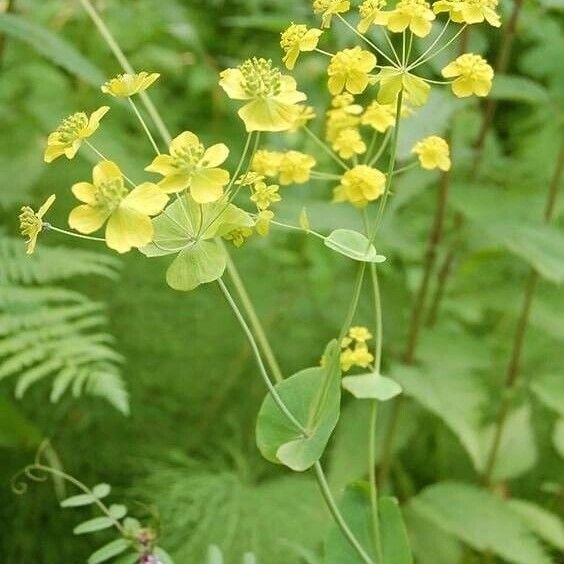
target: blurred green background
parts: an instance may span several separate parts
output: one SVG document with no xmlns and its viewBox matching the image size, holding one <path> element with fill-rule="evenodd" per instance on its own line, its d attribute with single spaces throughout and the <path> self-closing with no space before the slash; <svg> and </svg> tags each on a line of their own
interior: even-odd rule
<svg viewBox="0 0 564 564">
<path fill-rule="evenodd" d="M 69 186 L 88 177 L 95 158 L 85 150 L 74 160 L 45 165 L 41 159 L 46 136 L 68 114 L 108 103 L 96 86 L 121 71 L 78 2 L 71 0 L 2 0 L 0 10 L 0 562 L 7 564 L 83 563 L 102 538 L 72 537 L 78 514 L 59 510 L 52 484 L 33 484 L 23 497 L 10 491 L 10 478 L 32 459 L 40 438 L 48 436 L 65 469 L 88 484 L 107 481 L 134 512 L 159 524 L 164 545 L 180 564 L 203 561 L 207 545 L 217 543 L 234 564 L 246 550 L 254 550 L 262 564 L 317 562 L 329 519 L 310 475 L 292 475 L 262 460 L 254 443 L 254 420 L 265 392 L 242 334 L 214 284 L 185 295 L 172 291 L 163 281 L 167 260 L 147 260 L 135 251 L 117 259 L 98 247 L 49 233 L 41 237 L 37 256 L 27 260 L 17 236 L 17 210 L 24 202 L 37 206 L 52 192 L 58 196 L 49 221 L 63 227 L 73 202 Z M 428 105 L 406 122 L 400 138 L 400 159 L 406 159 L 414 142 L 428 134 L 451 135 L 454 165 L 444 243 L 439 249 L 437 269 L 453 245 L 458 252 L 435 325 L 422 331 L 416 366 L 427 385 L 407 385 L 409 398 L 398 436 L 399 456 L 392 475 L 392 490 L 405 502 L 431 484 L 445 480 L 478 483 L 471 446 L 494 419 L 529 269 L 540 273 L 526 344 L 510 439 L 501 452 L 505 493 L 558 513 L 563 511 L 564 299 L 564 232 L 561 219 L 548 228 L 541 221 L 549 182 L 562 182 L 555 170 L 562 159 L 563 39 L 562 3 L 558 0 L 525 1 L 519 14 L 506 72 L 494 85 L 495 117 L 487 133 L 479 175 L 469 180 L 475 141 L 483 119 L 484 103 L 456 100 L 445 92 L 434 92 Z M 272 0 L 106 0 L 95 3 L 136 69 L 161 72 L 161 78 L 150 94 L 173 133 L 192 129 L 207 143 L 227 142 L 234 166 L 245 139 L 232 104 L 217 86 L 218 72 L 254 54 L 280 61 L 279 32 L 292 21 L 313 22 L 309 2 Z M 253 239 L 234 255 L 286 375 L 317 363 L 325 343 L 339 330 L 353 283 L 354 265 L 304 236 L 274 230 L 268 239 Z M 415 170 L 398 179 L 377 248 L 389 258 L 382 272 L 386 371 L 398 371 L 433 216 L 439 174 Z M 8 335 L 19 334 L 21 350 L 28 353 L 39 343 L 58 343 L 49 329 L 59 323 L 68 328 L 91 316 L 99 334 L 114 337 L 109 346 L 125 358 L 119 371 L 129 398 L 130 415 L 124 415 L 125 399 L 119 378 L 76 399 L 69 391 L 56 403 L 50 401 L 51 376 L 41 378 L 17 399 L 17 380 L 32 368 L 33 358 L 10 370 Z M 417 561 L 432 564 L 478 561 L 476 542 L 453 526 L 431 518 L 409 501 L 405 508 Z M 127 107 L 111 99 L 111 109 L 95 139 L 95 145 L 135 177 L 151 159 L 151 149 Z M 365 408 L 345 398 L 343 417 L 326 461 L 335 491 L 364 475 Z M 330 204 L 331 184 L 310 184 L 285 188 L 279 216 L 294 224 L 304 204 L 317 231 L 359 226 L 353 210 Z M 301 60 L 295 77 L 321 116 L 328 100 L 323 78 L 325 59 L 315 55 Z M 473 26 L 469 46 L 495 63 L 504 31 Z M 540 532 L 547 561 L 558 561 L 564 543 L 557 518 L 550 536 Z M 264 138 L 264 146 L 316 150 L 300 134 Z M 336 49 L 356 42 L 340 27 L 326 41 Z M 356 321 L 370 324 L 370 294 L 367 286 Z M 457 53 L 454 46 L 429 67 L 434 72 Z M 507 22 L 516 4 L 503 0 L 500 11 Z M 55 288 L 79 292 L 82 297 L 57 295 Z M 498 532 L 503 542 L 513 542 L 508 530 Z M 465 217 L 464 229 L 455 229 L 456 217 Z M 67 311 L 76 302 L 85 309 Z"/>
</svg>

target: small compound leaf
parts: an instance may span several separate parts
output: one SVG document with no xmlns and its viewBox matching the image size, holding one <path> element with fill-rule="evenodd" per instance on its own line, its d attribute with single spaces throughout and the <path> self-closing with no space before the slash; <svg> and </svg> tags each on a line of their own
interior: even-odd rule
<svg viewBox="0 0 564 564">
<path fill-rule="evenodd" d="M 118 504 L 112 504 L 109 508 L 109 512 L 112 518 L 117 521 L 118 520 L 122 519 L 127 513 L 127 509 L 124 505 Z"/>
<path fill-rule="evenodd" d="M 383 556 L 383 564 L 413 564 L 413 560 L 406 529 L 398 502 L 394 497 L 381 497 L 378 504 L 379 508 L 380 534 Z"/>
<path fill-rule="evenodd" d="M 93 532 L 109 528 L 114 525 L 114 520 L 105 516 L 94 518 L 80 524 L 73 529 L 73 533 L 76 535 L 84 534 Z"/>
<path fill-rule="evenodd" d="M 182 250 L 174 260 L 167 270 L 166 279 L 170 287 L 176 290 L 183 291 L 190 291 L 196 288 L 200 285 L 214 281 L 220 278 L 223 274 L 226 267 L 226 253 L 216 241 L 199 241 L 193 245 Z"/>
<path fill-rule="evenodd" d="M 99 499 L 100 499 L 104 498 L 110 494 L 111 488 L 109 484 L 103 483 L 102 483 L 95 485 L 92 489 L 92 493 Z"/>
<path fill-rule="evenodd" d="M 99 564 L 108 560 L 126 551 L 130 546 L 130 542 L 123 538 L 119 538 L 105 545 L 92 554 L 88 559 L 88 564 Z"/>
<path fill-rule="evenodd" d="M 89 505 L 96 501 L 97 497 L 89 494 L 80 494 L 65 499 L 60 502 L 60 506 L 64 508 L 77 507 Z"/>
<path fill-rule="evenodd" d="M 355 483 L 347 487 L 343 496 L 338 505 L 342 515 L 354 535 L 367 554 L 376 562 L 373 540 L 373 526 L 367 483 Z M 324 564 L 364 564 L 358 554 L 345 537 L 338 526 L 334 524 L 329 531 L 325 544 L 325 557 Z"/>
<path fill-rule="evenodd" d="M 375 399 L 381 401 L 387 401 L 398 395 L 402 392 L 401 386 L 392 379 L 373 373 L 343 377 L 342 382 L 343 388 L 351 393 L 355 397 L 359 399 Z"/>
<path fill-rule="evenodd" d="M 324 241 L 325 245 L 335 251 L 357 261 L 363 262 L 380 263 L 386 260 L 384 256 L 378 254 L 375 248 L 365 236 L 358 232 L 346 229 L 337 229 L 330 234 Z"/>
<path fill-rule="evenodd" d="M 256 432 L 257 445 L 263 456 L 268 460 L 275 463 L 281 463 L 296 471 L 304 471 L 311 467 L 321 456 L 338 421 L 340 410 L 340 386 L 339 347 L 336 341 L 332 341 L 328 346 L 325 353 L 325 366 L 306 369 L 277 384 L 276 389 L 289 410 L 308 432 L 308 436 L 304 437 L 280 410 L 270 394 L 267 395 L 258 414 Z"/>
</svg>

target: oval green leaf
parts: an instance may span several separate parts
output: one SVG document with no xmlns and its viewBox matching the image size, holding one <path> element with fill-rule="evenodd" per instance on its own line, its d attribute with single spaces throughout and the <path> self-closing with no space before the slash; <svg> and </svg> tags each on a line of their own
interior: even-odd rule
<svg viewBox="0 0 564 564">
<path fill-rule="evenodd" d="M 383 262 L 387 259 L 383 255 L 379 255 L 374 247 L 366 237 L 360 233 L 352 230 L 344 229 L 337 229 L 330 234 L 324 241 L 325 245 L 335 251 L 354 260 L 362 262 L 379 263 Z"/>
<path fill-rule="evenodd" d="M 410 548 L 409 541 L 402 514 L 396 499 L 392 497 L 381 497 L 378 503 L 379 510 L 380 532 L 383 556 L 383 564 L 413 564 L 413 559 Z"/>
<path fill-rule="evenodd" d="M 73 533 L 77 535 L 89 533 L 105 529 L 112 527 L 114 524 L 114 520 L 108 517 L 104 516 L 91 519 L 80 524 L 73 529 Z"/>
<path fill-rule="evenodd" d="M 130 545 L 129 541 L 122 538 L 120 538 L 105 545 L 91 555 L 88 559 L 88 564 L 99 564 L 108 560 L 126 551 Z"/>
<path fill-rule="evenodd" d="M 398 395 L 402 392 L 402 388 L 397 382 L 390 378 L 372 373 L 343 377 L 342 382 L 343 388 L 351 393 L 355 397 L 359 399 L 373 399 L 381 401 L 387 401 Z"/>
</svg>

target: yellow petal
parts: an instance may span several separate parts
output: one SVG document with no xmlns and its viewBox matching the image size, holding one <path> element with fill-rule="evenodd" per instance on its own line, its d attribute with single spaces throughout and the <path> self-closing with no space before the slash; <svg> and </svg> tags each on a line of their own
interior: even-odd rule
<svg viewBox="0 0 564 564">
<path fill-rule="evenodd" d="M 120 169 L 114 162 L 110 161 L 101 161 L 94 167 L 93 172 L 93 180 L 95 185 L 97 186 L 105 183 L 123 179 L 122 173 Z"/>
<path fill-rule="evenodd" d="M 80 139 L 76 139 L 71 145 L 68 145 L 64 146 L 64 153 L 67 158 L 70 159 L 74 158 L 80 147 L 81 143 Z"/>
<path fill-rule="evenodd" d="M 219 85 L 223 88 L 229 98 L 236 100 L 244 100 L 252 98 L 246 93 L 242 86 L 244 80 L 241 71 L 237 69 L 230 68 L 225 70 L 220 73 Z"/>
<path fill-rule="evenodd" d="M 180 174 L 173 175 L 167 176 L 161 180 L 158 184 L 159 188 L 166 193 L 170 193 L 179 192 L 187 188 L 189 183 L 190 177 L 186 175 Z"/>
<path fill-rule="evenodd" d="M 169 155 L 161 154 L 154 159 L 151 164 L 147 166 L 144 170 L 149 172 L 153 172 L 165 176 L 175 174 L 177 170 L 175 166 L 173 165 L 174 161 L 173 157 Z"/>
<path fill-rule="evenodd" d="M 169 147 L 171 153 L 180 151 L 184 148 L 188 146 L 197 146 L 200 142 L 198 136 L 192 132 L 188 131 L 184 131 L 172 140 Z"/>
<path fill-rule="evenodd" d="M 190 192 L 195 201 L 200 204 L 213 202 L 218 200 L 223 195 L 223 188 L 229 181 L 229 174 L 226 170 L 215 168 L 204 170 L 194 177 L 190 186 Z"/>
<path fill-rule="evenodd" d="M 154 231 L 152 223 L 149 217 L 139 212 L 120 205 L 111 215 L 107 225 L 105 234 L 107 246 L 123 254 L 133 248 L 138 248 L 146 245 L 151 242 Z"/>
<path fill-rule="evenodd" d="M 88 126 L 81 133 L 81 137 L 88 137 L 98 129 L 101 118 L 111 109 L 107 106 L 102 106 L 97 110 L 92 113 L 89 119 Z"/>
<path fill-rule="evenodd" d="M 258 131 L 286 131 L 292 127 L 298 109 L 294 106 L 277 102 L 273 100 L 263 99 L 257 99 L 250 102 L 241 108 L 238 113 L 245 124 L 247 132 Z"/>
<path fill-rule="evenodd" d="M 53 194 L 48 197 L 48 198 L 45 202 L 39 209 L 37 213 L 37 217 L 41 219 L 46 213 L 50 208 L 54 202 L 57 196 Z"/>
<path fill-rule="evenodd" d="M 441 72 L 442 76 L 446 78 L 452 78 L 460 75 L 460 69 L 458 63 L 455 62 L 457 61 L 453 61 L 443 68 Z"/>
<path fill-rule="evenodd" d="M 169 199 L 165 192 L 155 184 L 147 182 L 138 186 L 131 191 L 127 195 L 122 201 L 120 205 L 150 216 L 158 214 L 162 211 Z"/>
<path fill-rule="evenodd" d="M 65 154 L 65 145 L 47 145 L 44 154 L 44 162 L 48 163 L 52 162 L 59 157 Z"/>
<path fill-rule="evenodd" d="M 73 229 L 86 234 L 92 233 L 101 227 L 109 216 L 110 213 L 108 209 L 100 207 L 95 207 L 87 205 L 80 205 L 72 210 L 69 216 L 69 226 Z"/>
<path fill-rule="evenodd" d="M 89 205 L 94 206 L 96 203 L 96 189 L 94 185 L 90 183 L 86 182 L 81 182 L 73 185 L 71 189 L 76 198 L 80 201 Z"/>
<path fill-rule="evenodd" d="M 473 95 L 473 83 L 470 78 L 460 77 L 453 82 L 451 86 L 454 94 L 458 97 L 467 97 Z"/>
<path fill-rule="evenodd" d="M 211 168 L 216 167 L 222 164 L 227 158 L 229 154 L 229 150 L 227 146 L 221 142 L 217 144 L 213 145 L 206 150 L 202 160 L 202 166 L 207 168 Z"/>
</svg>

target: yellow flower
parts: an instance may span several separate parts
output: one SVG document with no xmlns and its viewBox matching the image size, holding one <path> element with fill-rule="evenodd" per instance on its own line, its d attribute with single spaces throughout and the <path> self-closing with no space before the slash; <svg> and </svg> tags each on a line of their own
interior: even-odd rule
<svg viewBox="0 0 564 564">
<path fill-rule="evenodd" d="M 220 79 L 219 83 L 229 97 L 236 100 L 249 100 L 237 113 L 245 124 L 247 132 L 258 131 L 285 131 L 292 128 L 299 110 L 296 104 L 307 99 L 305 94 L 298 91 L 296 81 L 290 76 L 282 75 L 279 69 L 272 66 L 272 60 L 253 58 L 246 61 L 237 68 L 226 69 L 220 73 Z"/>
<path fill-rule="evenodd" d="M 299 184 L 307 182 L 310 178 L 311 170 L 316 164 L 316 160 L 310 155 L 297 151 L 292 150 L 283 154 L 280 162 L 278 171 L 279 177 L 279 181 L 281 185 L 286 185 L 294 183 Z"/>
<path fill-rule="evenodd" d="M 294 67 L 300 52 L 305 52 L 314 51 L 318 44 L 319 39 L 323 32 L 315 28 L 308 29 L 306 25 L 292 23 L 286 30 L 281 33 L 281 38 L 280 45 L 285 54 L 283 58 L 283 61 L 288 69 L 292 70 Z"/>
<path fill-rule="evenodd" d="M 348 201 L 359 207 L 364 207 L 371 201 L 378 199 L 384 192 L 386 179 L 386 175 L 377 169 L 364 165 L 358 165 L 344 173 L 341 179 L 341 184 L 335 188 L 334 195 L 334 202 L 341 202 Z"/>
<path fill-rule="evenodd" d="M 436 136 L 430 136 L 415 144 L 412 150 L 413 153 L 417 154 L 422 168 L 429 170 L 437 168 L 443 171 L 450 171 L 451 163 L 448 143 L 443 138 Z"/>
<path fill-rule="evenodd" d="M 269 232 L 270 228 L 270 223 L 274 216 L 274 213 L 270 210 L 261 210 L 257 215 L 255 228 L 258 234 L 262 236 L 267 236 Z"/>
<path fill-rule="evenodd" d="M 148 73 L 144 71 L 136 74 L 120 74 L 106 82 L 101 88 L 101 92 L 117 97 L 130 97 L 148 89 L 161 75 L 157 73 Z"/>
<path fill-rule="evenodd" d="M 453 93 L 458 97 L 467 97 L 475 94 L 482 97 L 487 95 L 491 89 L 494 72 L 491 66 L 481 56 L 470 53 L 462 55 L 442 69 L 442 75 L 446 78 L 455 78 L 451 85 Z"/>
<path fill-rule="evenodd" d="M 347 92 L 345 92 L 336 96 L 332 98 L 331 105 L 335 108 L 340 109 L 344 111 L 349 114 L 355 115 L 359 115 L 362 111 L 362 106 L 358 104 L 354 104 L 354 96 Z"/>
<path fill-rule="evenodd" d="M 395 106 L 392 104 L 381 104 L 374 100 L 365 110 L 361 118 L 361 123 L 372 127 L 379 132 L 382 133 L 395 124 Z"/>
<path fill-rule="evenodd" d="M 31 255 L 35 250 L 38 236 L 44 227 L 43 218 L 54 202 L 56 198 L 56 195 L 51 195 L 39 209 L 36 213 L 32 208 L 28 206 L 22 207 L 19 217 L 21 235 L 27 237 L 26 246 L 26 254 Z"/>
<path fill-rule="evenodd" d="M 332 144 L 333 149 L 338 152 L 339 156 L 345 159 L 349 159 L 356 155 L 365 153 L 367 148 L 357 128 L 346 128 L 339 132 Z"/>
<path fill-rule="evenodd" d="M 326 140 L 333 144 L 342 131 L 348 128 L 355 128 L 360 122 L 360 118 L 353 113 L 348 112 L 352 106 L 345 108 L 340 108 L 333 110 L 329 110 L 327 113 L 326 128 Z M 358 106 L 360 112 L 362 112 L 362 107 Z"/>
<path fill-rule="evenodd" d="M 255 172 L 250 171 L 243 174 L 235 181 L 235 184 L 243 187 L 247 186 L 251 186 L 259 182 L 263 181 L 265 177 Z"/>
<path fill-rule="evenodd" d="M 251 170 L 256 173 L 268 177 L 273 177 L 278 175 L 279 170 L 282 158 L 282 153 L 273 151 L 263 150 L 257 150 L 254 155 L 251 164 Z"/>
<path fill-rule="evenodd" d="M 354 340 L 358 342 L 363 343 L 372 338 L 372 335 L 366 327 L 362 326 L 354 326 L 349 329 L 349 337 Z"/>
<path fill-rule="evenodd" d="M 361 19 L 357 27 L 358 31 L 363 34 L 367 32 L 371 25 L 387 25 L 388 21 L 389 13 L 381 10 L 386 6 L 386 0 L 366 0 L 359 6 L 359 11 Z"/>
<path fill-rule="evenodd" d="M 64 119 L 54 132 L 49 135 L 46 149 L 44 155 L 44 162 L 50 163 L 64 154 L 68 159 L 72 159 L 76 154 L 81 144 L 82 140 L 88 138 L 98 129 L 100 120 L 111 109 L 107 106 L 103 106 L 88 116 L 83 112 L 76 113 Z"/>
<path fill-rule="evenodd" d="M 296 106 L 296 110 L 292 127 L 287 131 L 295 132 L 312 120 L 316 117 L 315 109 L 311 106 L 301 104 Z"/>
<path fill-rule="evenodd" d="M 327 71 L 329 76 L 328 87 L 331 94 L 336 95 L 341 93 L 344 89 L 353 94 L 360 94 L 365 90 L 369 83 L 369 74 L 374 68 L 376 64 L 376 55 L 357 46 L 351 49 L 345 49 L 336 53 L 331 59 Z"/>
<path fill-rule="evenodd" d="M 276 185 L 268 185 L 264 182 L 257 182 L 254 186 L 252 196 L 251 194 L 250 200 L 254 202 L 259 210 L 266 210 L 273 203 L 280 201 L 281 197 L 278 192 L 280 186 Z"/>
<path fill-rule="evenodd" d="M 185 189 L 189 189 L 192 196 L 197 203 L 208 203 L 216 201 L 223 195 L 223 187 L 229 182 L 230 176 L 227 170 L 217 168 L 228 158 L 229 150 L 225 144 L 221 143 L 216 144 L 206 149 L 194 133 L 185 131 L 172 140 L 169 147 L 169 154 L 158 155 L 149 166 L 145 167 L 145 171 L 158 173 L 164 177 L 159 183 L 159 187 L 166 193 L 180 192 Z"/>
<path fill-rule="evenodd" d="M 400 0 L 393 11 L 389 15 L 387 27 L 391 32 L 402 32 L 409 28 L 417 37 L 425 37 L 431 32 L 432 22 L 435 18 L 435 15 L 431 9 L 429 3 L 425 0 Z"/>
<path fill-rule="evenodd" d="M 322 13 L 322 27 L 326 28 L 330 27 L 333 15 L 340 13 L 345 13 L 350 10 L 350 0 L 314 0 L 313 5 L 314 13 Z"/>
<path fill-rule="evenodd" d="M 430 90 L 430 85 L 421 78 L 411 74 L 392 67 L 386 67 L 381 70 L 376 79 L 379 84 L 379 89 L 377 101 L 382 104 L 395 104 L 399 93 L 403 89 L 403 97 L 406 102 L 410 102 L 414 106 L 421 106 L 426 103 Z"/>
<path fill-rule="evenodd" d="M 348 372 L 352 367 L 357 366 L 363 368 L 368 368 L 374 359 L 373 355 L 368 351 L 368 347 L 363 343 L 357 343 L 354 349 L 348 348 L 344 349 L 341 353 L 340 358 L 341 370 L 344 372 Z"/>
<path fill-rule="evenodd" d="M 232 241 L 233 245 L 239 248 L 245 243 L 246 239 L 250 237 L 253 233 L 252 229 L 248 227 L 240 227 L 242 228 L 237 228 L 221 236 L 226 240 Z"/>
<path fill-rule="evenodd" d="M 500 17 L 496 10 L 498 6 L 498 0 L 439 0 L 433 4 L 433 11 L 436 13 L 447 12 L 452 20 L 457 23 L 462 23 L 471 24 L 480 23 L 485 20 L 491 25 L 495 27 L 500 27 L 501 23 Z"/>
<path fill-rule="evenodd" d="M 154 232 L 150 216 L 156 215 L 162 211 L 168 200 L 168 196 L 156 185 L 148 182 L 141 184 L 129 192 L 125 186 L 122 172 L 116 164 L 110 161 L 102 161 L 93 168 L 93 183 L 81 182 L 73 185 L 72 192 L 83 204 L 72 210 L 69 216 L 69 227 L 82 233 L 89 234 L 99 230 L 107 220 L 105 235 L 107 246 L 121 253 L 128 252 L 132 247 L 139 248 L 151 242 Z"/>
</svg>

